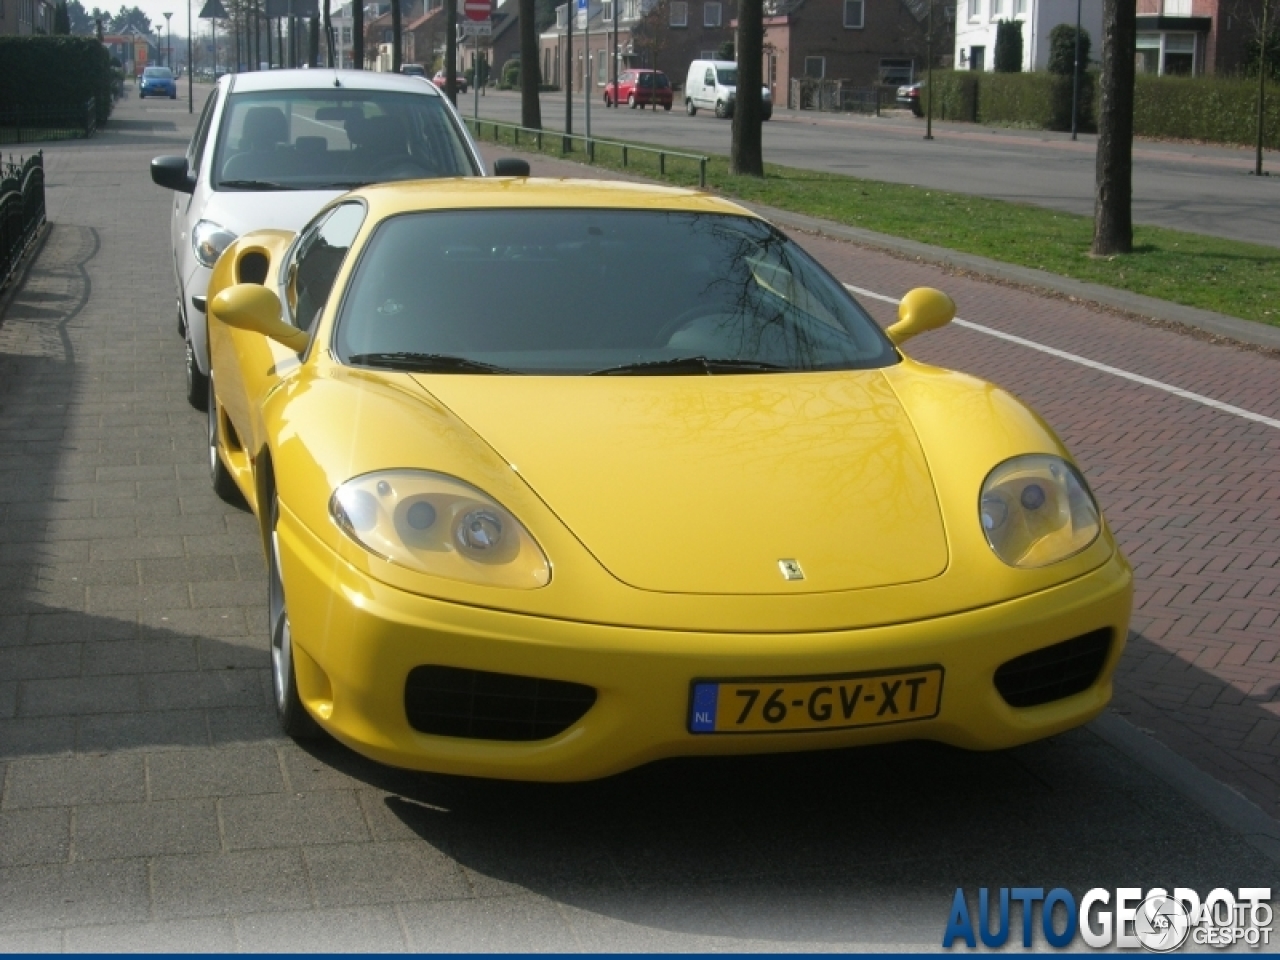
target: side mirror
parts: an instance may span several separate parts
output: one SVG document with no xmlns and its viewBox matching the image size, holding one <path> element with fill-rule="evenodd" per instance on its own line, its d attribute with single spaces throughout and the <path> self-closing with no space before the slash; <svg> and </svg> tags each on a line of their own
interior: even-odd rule
<svg viewBox="0 0 1280 960">
<path fill-rule="evenodd" d="M 503 157 L 494 161 L 494 175 L 500 177 L 530 177 L 530 164 L 525 160 L 512 157 Z"/>
<path fill-rule="evenodd" d="M 209 303 L 209 313 L 234 328 L 258 333 L 283 344 L 296 352 L 304 351 L 309 341 L 309 334 L 290 325 L 281 320 L 281 303 L 279 297 L 272 291 L 258 284 L 241 283 L 220 291 Z"/>
<path fill-rule="evenodd" d="M 955 303 L 947 294 L 933 288 L 921 287 L 910 291 L 901 299 L 898 314 L 899 320 L 885 331 L 896 347 L 915 336 L 944 326 L 954 318 L 956 311 Z"/>
<path fill-rule="evenodd" d="M 151 176 L 154 183 L 169 189 L 188 194 L 193 194 L 195 187 L 195 183 L 188 170 L 187 160 L 185 156 L 161 156 L 153 159 L 151 163 Z"/>
</svg>

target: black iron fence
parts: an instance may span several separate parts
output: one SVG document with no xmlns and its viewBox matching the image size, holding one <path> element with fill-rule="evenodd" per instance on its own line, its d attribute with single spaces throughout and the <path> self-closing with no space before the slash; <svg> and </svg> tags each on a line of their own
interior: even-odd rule
<svg viewBox="0 0 1280 960">
<path fill-rule="evenodd" d="M 0 291 L 11 282 L 24 256 L 31 248 L 45 219 L 45 189 L 43 155 L 39 152 L 26 159 L 0 161 Z"/>
<path fill-rule="evenodd" d="M 96 132 L 97 116 L 95 99 L 91 97 L 82 105 L 35 106 L 31 105 L 19 105 L 0 108 L 0 144 L 6 144 L 91 137 Z"/>
</svg>

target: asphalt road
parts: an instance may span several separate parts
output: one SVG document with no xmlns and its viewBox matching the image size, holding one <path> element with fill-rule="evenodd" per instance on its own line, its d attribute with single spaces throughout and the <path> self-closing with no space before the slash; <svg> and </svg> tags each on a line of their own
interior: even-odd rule
<svg viewBox="0 0 1280 960">
<path fill-rule="evenodd" d="M 925 743 L 801 756 L 663 762 L 599 783 L 554 786 L 507 784 L 405 773 L 371 764 L 330 741 L 301 747 L 277 735 L 268 684 L 264 569 L 253 519 L 211 493 L 205 461 L 204 418 L 185 404 L 168 253 L 168 194 L 148 182 L 148 159 L 183 149 L 192 121 L 177 103 L 125 101 L 100 138 L 46 147 L 51 234 L 0 323 L 0 950 L 757 950 L 938 949 L 957 886 L 975 903 L 978 886 L 1089 887 L 1269 887 L 1280 893 L 1280 827 L 1276 826 L 1277 653 L 1274 636 L 1279 441 L 1276 427 L 960 325 L 922 339 L 912 352 L 999 380 L 1043 410 L 1073 445 L 1139 572 L 1139 606 L 1112 713 L 1084 729 L 1001 754 L 972 754 Z M 1075 354 L 1097 353 L 1159 381 L 1280 421 L 1275 360 L 1141 326 L 1087 308 L 815 236 L 804 242 L 885 321 L 892 298 L 925 281 L 952 290 L 966 320 Z M 575 167 L 537 160 L 536 172 L 561 176 Z M 1229 781 L 1264 809 L 1250 805 L 1216 781 Z"/>
<path fill-rule="evenodd" d="M 778 109 L 764 128 L 764 154 L 767 162 L 1032 204 L 1092 216 L 1094 201 L 1095 135 L 1083 135 L 1074 143 L 1067 134 L 999 129 L 962 124 L 934 123 L 934 141 L 923 141 L 924 122 L 900 110 L 881 118 Z M 1280 247 L 1280 175 L 1258 178 L 1250 175 L 1255 162 L 1252 149 L 1168 144 L 1140 141 L 1134 145 L 1134 221 Z M 600 101 L 590 107 L 593 136 L 664 145 L 694 153 L 730 154 L 731 124 L 704 110 L 689 118 L 678 104 L 671 112 L 604 108 Z M 490 91 L 479 100 L 479 116 L 518 124 L 521 106 L 515 93 Z M 564 94 L 542 94 L 543 125 L 549 129 L 564 130 Z M 585 113 L 580 93 L 575 99 L 573 132 L 585 133 Z M 1267 151 L 1263 169 L 1280 174 L 1280 153 Z M 460 97 L 460 110 L 469 117 L 475 112 L 475 97 Z"/>
</svg>

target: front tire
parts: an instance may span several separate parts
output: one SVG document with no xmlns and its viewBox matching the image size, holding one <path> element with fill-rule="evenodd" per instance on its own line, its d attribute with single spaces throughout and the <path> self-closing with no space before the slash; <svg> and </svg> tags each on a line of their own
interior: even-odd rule
<svg viewBox="0 0 1280 960">
<path fill-rule="evenodd" d="M 189 338 L 184 335 L 186 355 L 185 360 L 185 376 L 187 399 L 191 406 L 197 410 L 206 411 L 210 393 L 209 378 L 199 370 L 194 348 Z"/>
<path fill-rule="evenodd" d="M 633 110 L 637 108 L 637 101 L 634 92 L 628 95 L 627 100 L 628 107 Z"/>
<path fill-rule="evenodd" d="M 242 497 L 233 477 L 221 458 L 218 450 L 221 445 L 219 409 L 213 382 L 209 377 L 207 395 L 207 432 L 209 465 L 211 485 L 215 493 L 223 500 L 230 503 L 241 503 Z"/>
<path fill-rule="evenodd" d="M 664 111 L 670 112 L 672 108 L 672 103 L 668 102 L 663 104 Z"/>
<path fill-rule="evenodd" d="M 717 101 L 715 107 L 715 116 L 719 119 L 724 119 L 728 118 L 729 114 L 726 104 L 722 101 Z"/>
<path fill-rule="evenodd" d="M 695 116 L 697 112 L 697 108 L 692 100 L 687 98 L 685 104 L 687 115 L 691 116 Z"/>
<path fill-rule="evenodd" d="M 271 666 L 274 700 L 279 724 L 284 734 L 296 739 L 310 739 L 320 735 L 320 728 L 302 703 L 297 687 L 294 665 L 292 636 L 283 584 L 278 532 L 279 513 L 278 498 L 273 489 L 270 502 L 268 548 L 269 582 L 268 610 L 271 645 Z"/>
</svg>

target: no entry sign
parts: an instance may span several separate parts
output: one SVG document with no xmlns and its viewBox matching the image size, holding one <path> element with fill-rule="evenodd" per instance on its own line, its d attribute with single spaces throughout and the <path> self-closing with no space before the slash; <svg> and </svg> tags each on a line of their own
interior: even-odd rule
<svg viewBox="0 0 1280 960">
<path fill-rule="evenodd" d="M 491 11 L 491 0 L 464 0 L 464 11 L 467 19 L 475 21 L 482 21 L 490 19 Z"/>
</svg>

